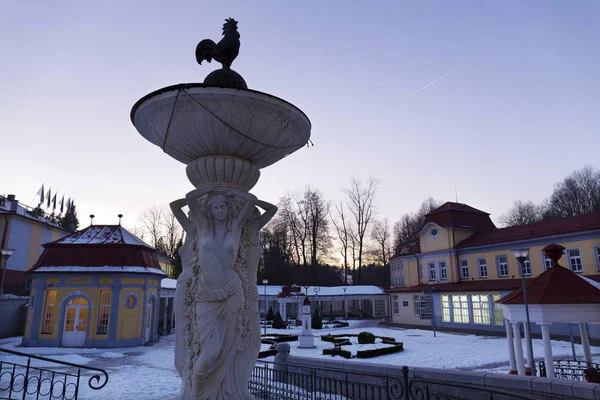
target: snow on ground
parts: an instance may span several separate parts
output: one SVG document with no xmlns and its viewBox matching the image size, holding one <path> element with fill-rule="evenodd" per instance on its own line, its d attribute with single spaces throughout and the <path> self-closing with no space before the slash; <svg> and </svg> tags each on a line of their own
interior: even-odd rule
<svg viewBox="0 0 600 400">
<path fill-rule="evenodd" d="M 431 331 L 415 329 L 389 328 L 380 326 L 372 321 L 351 321 L 351 327 L 314 331 L 316 349 L 297 349 L 297 342 L 289 342 L 292 355 L 340 360 L 346 362 L 361 362 L 422 367 L 457 369 L 484 372 L 506 373 L 508 369 L 507 344 L 505 337 L 439 332 L 435 338 Z M 16 337 L 0 340 L 0 347 L 105 369 L 110 376 L 106 387 L 98 391 L 91 390 L 87 385 L 87 379 L 81 379 L 80 399 L 137 399 L 152 400 L 175 399 L 179 391 L 180 380 L 173 367 L 174 335 L 168 335 L 149 346 L 109 349 L 44 348 L 20 348 L 21 337 Z M 323 348 L 332 347 L 331 343 L 321 341 L 320 336 L 325 334 L 359 333 L 367 330 L 378 336 L 388 336 L 404 343 L 404 352 L 368 359 L 347 359 L 322 355 Z M 569 342 L 552 341 L 553 351 L 556 358 L 570 358 L 571 346 Z M 538 361 L 542 359 L 543 352 L 542 341 L 538 339 L 533 339 L 534 352 Z M 267 329 L 267 333 L 277 333 L 300 334 L 300 328 L 280 330 Z M 15 362 L 18 357 L 0 353 L 0 361 Z M 600 347 L 592 347 L 592 352 L 596 362 L 600 359 Z M 582 358 L 582 347 L 576 344 L 577 356 Z M 262 345 L 261 350 L 268 349 L 268 345 Z M 272 361 L 274 357 L 269 357 L 263 360 Z M 40 366 L 47 363 L 41 362 Z"/>
</svg>

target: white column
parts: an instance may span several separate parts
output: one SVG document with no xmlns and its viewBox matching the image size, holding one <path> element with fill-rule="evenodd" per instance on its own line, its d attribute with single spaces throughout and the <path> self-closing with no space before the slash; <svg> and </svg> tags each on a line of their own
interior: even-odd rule
<svg viewBox="0 0 600 400">
<path fill-rule="evenodd" d="M 287 321 L 287 301 L 284 301 L 282 304 L 283 307 L 282 308 L 283 312 L 281 313 L 282 319 L 283 321 Z"/>
<path fill-rule="evenodd" d="M 526 368 L 528 368 L 532 371 L 532 365 L 535 361 L 531 359 L 530 358 L 530 354 L 532 354 L 531 350 L 531 346 L 532 342 L 530 338 L 530 330 L 529 326 L 530 325 L 525 322 L 523 324 L 524 327 L 524 331 L 526 351 L 525 358 L 527 362 L 526 364 Z"/>
<path fill-rule="evenodd" d="M 376 316 L 375 299 L 374 297 L 371 297 L 372 311 L 372 317 L 375 318 Z"/>
<path fill-rule="evenodd" d="M 592 362 L 592 358 L 589 339 L 586 323 L 579 323 L 580 333 L 583 348 L 584 354 L 584 358 L 587 363 L 591 363 Z"/>
<path fill-rule="evenodd" d="M 504 321 L 506 330 L 508 346 L 509 360 L 509 374 L 517 374 L 514 344 L 513 333 L 509 322 L 506 318 Z"/>
<path fill-rule="evenodd" d="M 513 333 L 514 339 L 514 344 L 516 360 L 518 375 L 525 375 L 525 361 L 523 355 L 523 351 L 520 331 L 518 322 L 512 322 Z"/>
<path fill-rule="evenodd" d="M 546 377 L 554 379 L 555 377 L 555 373 L 553 365 L 553 359 L 551 343 L 550 336 L 550 324 L 538 324 L 541 326 L 542 336 L 544 348 L 544 361 L 546 368 Z"/>
</svg>

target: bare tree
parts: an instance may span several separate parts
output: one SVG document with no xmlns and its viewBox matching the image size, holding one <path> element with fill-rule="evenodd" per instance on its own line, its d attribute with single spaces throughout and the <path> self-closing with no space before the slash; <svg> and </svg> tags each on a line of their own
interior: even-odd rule
<svg viewBox="0 0 600 400">
<path fill-rule="evenodd" d="M 183 240 L 184 232 L 181 226 L 177 221 L 173 213 L 171 211 L 163 213 L 164 218 L 163 221 L 163 226 L 165 250 L 166 253 L 169 257 L 174 258 L 176 257 L 178 248 L 180 244 Z"/>
<path fill-rule="evenodd" d="M 138 220 L 142 226 L 134 228 L 134 234 L 144 241 L 144 237 L 148 237 L 150 245 L 171 258 L 175 258 L 177 254 L 177 250 L 180 243 L 183 239 L 184 232 L 180 225 L 173 214 L 170 210 L 163 209 L 157 206 L 154 206 L 142 211 Z"/>
<path fill-rule="evenodd" d="M 562 218 L 600 211 L 600 171 L 588 165 L 580 170 L 576 170 L 562 181 L 556 184 L 553 192 L 548 202 L 548 209 L 546 214 L 546 218 Z"/>
<path fill-rule="evenodd" d="M 383 266 L 388 264 L 390 252 L 390 241 L 391 233 L 388 219 L 386 218 L 382 221 L 374 221 L 373 226 L 371 233 L 371 237 L 377 244 L 378 248 L 377 253 L 377 257 Z"/>
<path fill-rule="evenodd" d="M 358 275 L 356 283 L 360 284 L 363 249 L 365 242 L 365 235 L 374 215 L 376 207 L 374 202 L 377 188 L 379 182 L 376 178 L 370 176 L 365 187 L 356 179 L 352 179 L 349 188 L 343 190 L 348 197 L 347 206 L 353 217 L 356 229 L 356 237 L 358 249 Z"/>
<path fill-rule="evenodd" d="M 154 248 L 158 247 L 160 238 L 164 235 L 162 231 L 164 216 L 164 210 L 154 205 L 153 207 L 143 210 L 140 215 L 139 220 L 142 224 L 142 228 L 146 233 L 150 239 L 150 243 Z"/>
<path fill-rule="evenodd" d="M 518 226 L 530 224 L 542 221 L 544 212 L 542 206 L 537 206 L 531 201 L 526 201 L 518 200 L 513 203 L 513 207 L 506 213 L 500 216 L 499 220 L 502 225 L 506 227 Z"/>
<path fill-rule="evenodd" d="M 326 253 L 331 244 L 331 240 L 329 236 L 329 221 L 327 217 L 330 210 L 330 202 L 325 200 L 322 193 L 317 190 L 307 187 L 304 194 L 303 203 L 308 219 L 306 224 L 310 241 L 311 265 L 316 267 L 319 263 L 319 255 L 321 252 Z"/>
<path fill-rule="evenodd" d="M 340 201 L 340 205 L 336 205 L 337 218 L 334 218 L 330 212 L 331 219 L 333 223 L 340 241 L 341 245 L 340 253 L 342 257 L 343 262 L 344 274 L 344 284 L 347 285 L 348 283 L 348 251 L 350 236 L 344 212 L 344 205 Z"/>
<path fill-rule="evenodd" d="M 298 215 L 296 203 L 294 199 L 297 195 L 293 197 L 289 194 L 288 194 L 281 198 L 278 205 L 279 209 L 279 214 L 282 220 L 289 230 L 291 238 L 291 243 L 293 250 L 293 259 L 296 265 L 300 265 L 301 263 L 306 266 L 306 229 L 302 220 Z"/>
<path fill-rule="evenodd" d="M 440 207 L 442 203 L 432 197 L 430 197 L 422 202 L 417 213 L 403 214 L 399 220 L 394 225 L 394 247 L 397 248 L 403 243 L 416 239 L 419 233 L 422 228 L 427 214 Z"/>
</svg>

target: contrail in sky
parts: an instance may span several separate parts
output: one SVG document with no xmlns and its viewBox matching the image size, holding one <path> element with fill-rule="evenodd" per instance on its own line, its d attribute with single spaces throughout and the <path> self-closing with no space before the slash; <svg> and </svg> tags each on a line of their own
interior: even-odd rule
<svg viewBox="0 0 600 400">
<path fill-rule="evenodd" d="M 466 64 L 463 64 L 457 68 L 445 74 L 429 83 L 415 91 L 408 95 L 407 97 L 410 97 L 422 91 L 438 82 L 452 74 L 458 71 L 467 65 L 468 65 L 468 63 L 464 63 Z"/>
</svg>

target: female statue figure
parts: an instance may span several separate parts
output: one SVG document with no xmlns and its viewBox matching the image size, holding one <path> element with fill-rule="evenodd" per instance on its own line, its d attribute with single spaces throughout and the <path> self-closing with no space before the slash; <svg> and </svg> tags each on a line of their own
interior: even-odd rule
<svg viewBox="0 0 600 400">
<path fill-rule="evenodd" d="M 182 200 L 177 200 L 172 207 L 177 218 L 187 232 L 193 232 L 185 240 L 193 250 L 181 282 L 185 285 L 183 295 L 176 299 L 176 320 L 183 320 L 184 328 L 182 332 L 176 328 L 176 368 L 181 372 L 183 383 L 180 398 L 204 400 L 211 399 L 254 399 L 248 391 L 248 383 L 260 346 L 260 325 L 258 313 L 258 292 L 256 286 L 256 272 L 261 251 L 258 242 L 258 231 L 274 214 L 276 209 L 268 203 L 258 201 L 255 196 L 243 191 L 213 187 L 203 187 L 189 193 L 186 197 L 191 219 L 187 219 L 181 210 Z M 255 205 L 268 208 L 263 215 L 255 211 Z M 177 312 L 181 313 L 181 303 L 183 303 L 183 317 L 178 317 Z M 185 346 L 185 357 L 182 363 L 182 350 Z M 238 205 L 240 198 L 244 205 Z M 177 293 L 182 292 L 179 287 Z"/>
<path fill-rule="evenodd" d="M 175 325 L 175 346 L 174 363 L 176 371 L 182 380 L 182 384 L 180 392 L 180 398 L 184 399 L 189 397 L 189 393 L 191 389 L 185 370 L 187 364 L 185 326 L 184 312 L 185 306 L 185 293 L 186 281 L 189 277 L 190 270 L 189 266 L 192 260 L 194 252 L 197 252 L 197 229 L 191 217 L 191 213 L 186 216 L 182 209 L 183 207 L 187 206 L 187 200 L 183 198 L 173 201 L 170 205 L 171 210 L 185 232 L 185 239 L 183 244 L 178 251 L 181 261 L 182 271 L 177 280 L 176 291 L 174 301 Z"/>
</svg>

